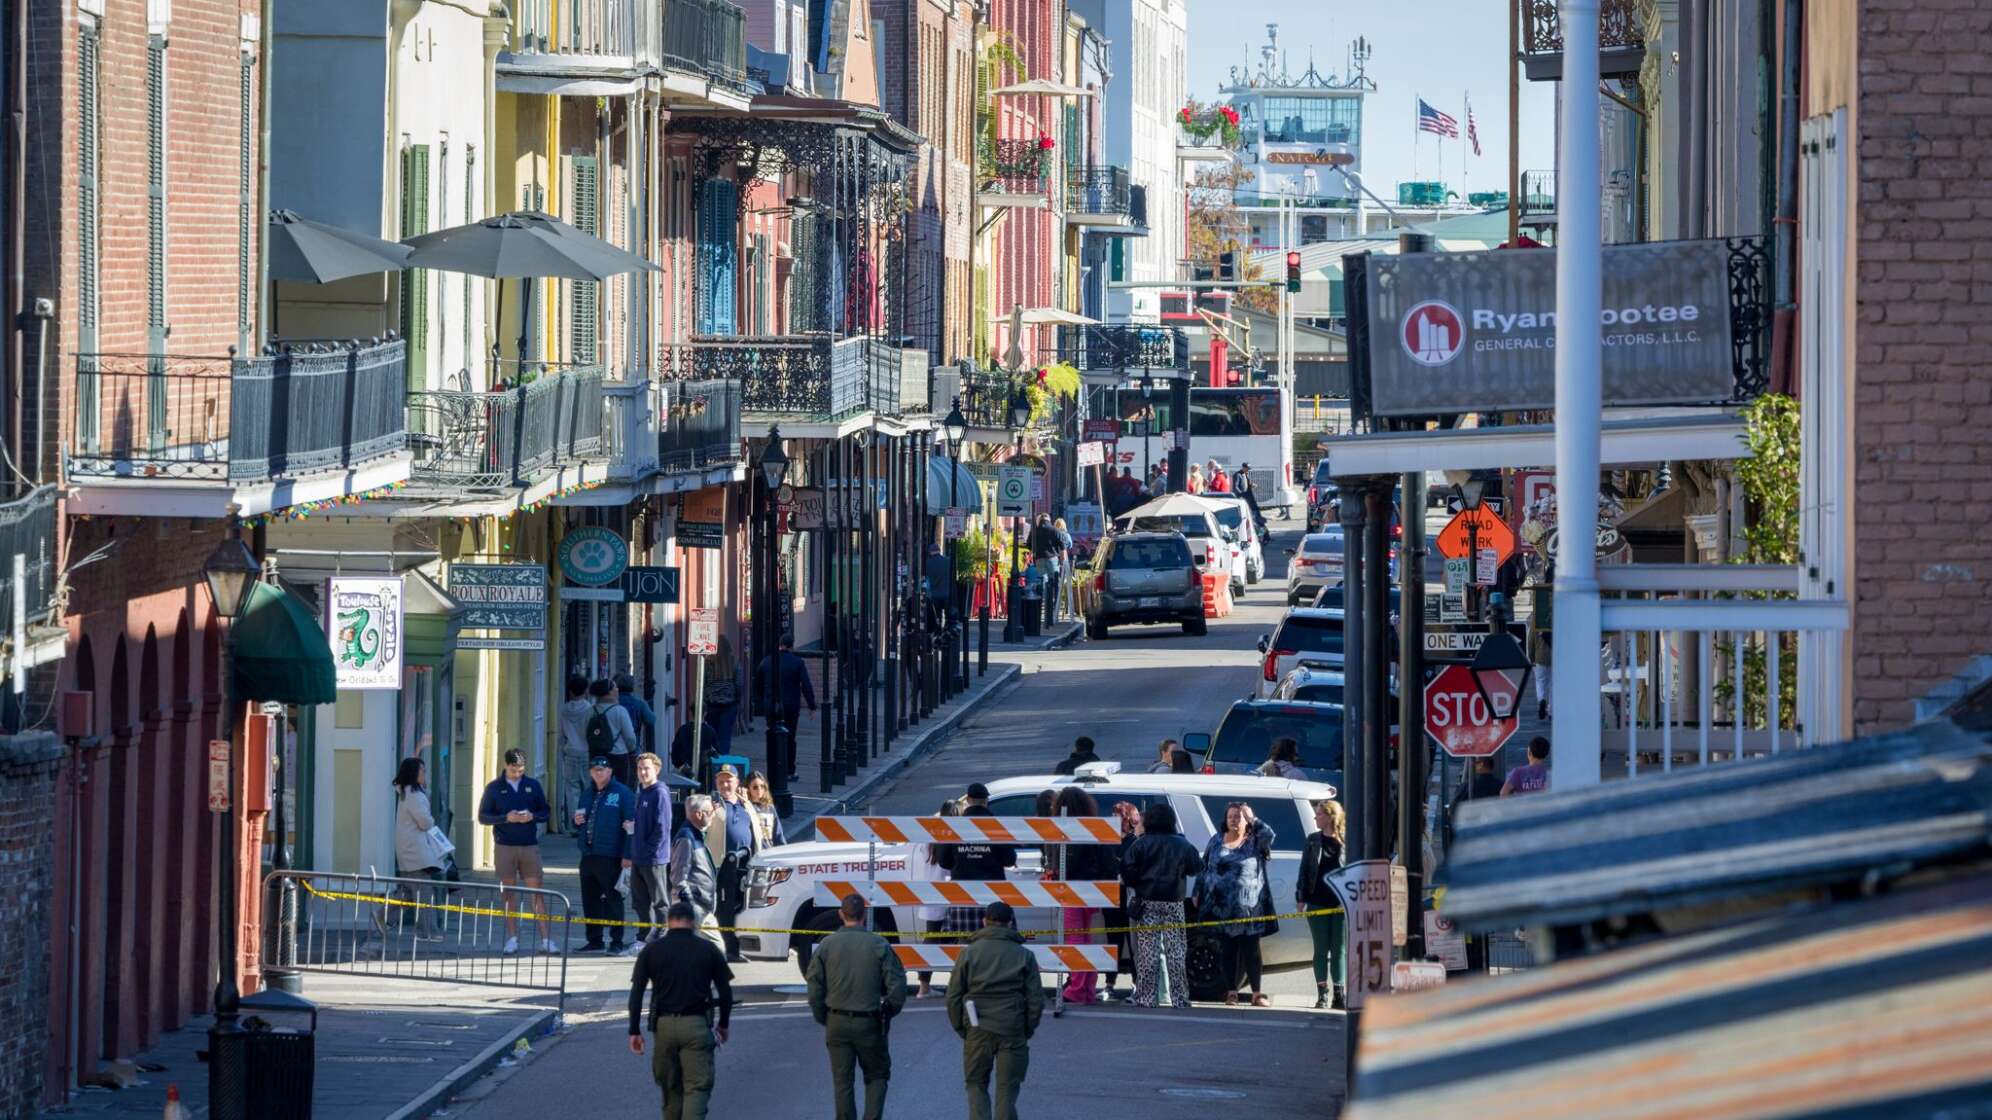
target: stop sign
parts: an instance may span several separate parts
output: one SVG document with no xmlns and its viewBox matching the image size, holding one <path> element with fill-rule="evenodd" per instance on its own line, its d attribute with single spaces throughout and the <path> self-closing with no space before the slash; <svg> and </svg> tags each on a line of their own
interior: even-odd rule
<svg viewBox="0 0 1992 1120">
<path fill-rule="evenodd" d="M 1456 757 L 1480 757 L 1494 754 L 1517 730 L 1518 718 L 1497 720 L 1476 687 L 1471 669 L 1463 665 L 1450 665 L 1440 672 L 1425 688 L 1425 730 L 1449 754 Z"/>
</svg>

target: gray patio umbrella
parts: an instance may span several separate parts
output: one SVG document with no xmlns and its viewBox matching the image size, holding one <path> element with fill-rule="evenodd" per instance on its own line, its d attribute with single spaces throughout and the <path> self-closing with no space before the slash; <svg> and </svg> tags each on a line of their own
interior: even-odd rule
<svg viewBox="0 0 1992 1120">
<path fill-rule="evenodd" d="M 532 279 L 550 277 L 577 280 L 602 280 L 629 272 L 658 270 L 651 262 L 540 212 L 517 212 L 498 215 L 472 223 L 411 238 L 405 242 L 413 251 L 407 262 L 410 267 L 429 268 L 497 279 Z M 527 285 L 522 300 L 523 310 L 517 354 L 522 362 L 526 343 L 525 324 L 530 318 L 532 287 Z M 499 311 L 502 318 L 503 289 L 500 285 Z"/>
<path fill-rule="evenodd" d="M 408 246 L 303 218 L 293 211 L 278 209 L 269 212 L 269 274 L 272 280 L 325 283 L 354 276 L 403 270 L 412 251 Z"/>
</svg>

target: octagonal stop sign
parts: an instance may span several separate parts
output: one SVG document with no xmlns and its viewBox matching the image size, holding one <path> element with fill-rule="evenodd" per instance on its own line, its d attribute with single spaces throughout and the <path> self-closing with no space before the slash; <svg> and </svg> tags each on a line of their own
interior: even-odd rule
<svg viewBox="0 0 1992 1120">
<path fill-rule="evenodd" d="M 1449 754 L 1455 757 L 1480 757 L 1494 754 L 1517 730 L 1519 720 L 1513 715 L 1506 719 L 1496 719 L 1475 684 L 1471 670 L 1465 665 L 1450 665 L 1440 672 L 1425 688 L 1425 727 L 1428 734 Z"/>
</svg>

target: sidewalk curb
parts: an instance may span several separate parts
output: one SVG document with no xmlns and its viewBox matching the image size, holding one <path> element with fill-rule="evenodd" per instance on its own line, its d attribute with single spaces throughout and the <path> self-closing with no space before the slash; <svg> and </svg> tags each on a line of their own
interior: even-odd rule
<svg viewBox="0 0 1992 1120">
<path fill-rule="evenodd" d="M 965 718 L 978 710 L 1021 678 L 1022 668 L 1014 663 L 991 665 L 990 682 L 954 712 L 925 726 L 906 749 L 891 760 L 868 773 L 860 782 L 839 794 L 815 815 L 820 816 L 851 812 L 851 807 L 868 801 L 871 793 L 938 748 Z M 787 832 L 790 842 L 814 839 L 814 817 Z"/>
<path fill-rule="evenodd" d="M 524 1020 L 516 1027 L 438 1081 L 408 1104 L 388 1115 L 384 1120 L 419 1120 L 446 1104 L 457 1092 L 489 1071 L 522 1037 L 537 1036 L 558 1016 L 554 1009 L 546 1008 Z"/>
</svg>

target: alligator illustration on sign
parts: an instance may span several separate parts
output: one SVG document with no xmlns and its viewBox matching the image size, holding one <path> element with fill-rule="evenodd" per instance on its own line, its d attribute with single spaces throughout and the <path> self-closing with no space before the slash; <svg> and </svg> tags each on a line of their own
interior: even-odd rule
<svg viewBox="0 0 1992 1120">
<path fill-rule="evenodd" d="M 371 625 L 372 612 L 365 608 L 357 608 L 339 613 L 338 618 L 340 623 L 339 640 L 343 645 L 339 655 L 339 659 L 357 668 L 366 668 L 381 652 L 381 633 L 376 625 Z"/>
</svg>

